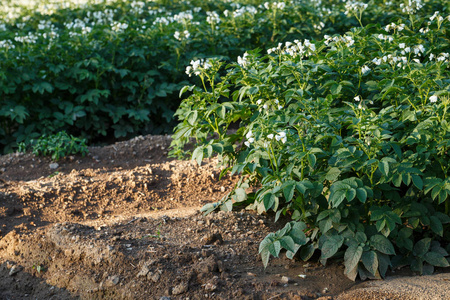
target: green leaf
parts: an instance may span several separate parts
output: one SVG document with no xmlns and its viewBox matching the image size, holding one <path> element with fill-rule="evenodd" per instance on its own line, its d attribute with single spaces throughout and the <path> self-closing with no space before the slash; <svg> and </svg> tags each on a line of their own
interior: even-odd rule
<svg viewBox="0 0 450 300">
<path fill-rule="evenodd" d="M 316 249 L 313 244 L 309 244 L 301 248 L 300 253 L 300 258 L 304 261 L 308 261 L 313 255 Z"/>
<path fill-rule="evenodd" d="M 333 182 L 333 181 L 337 180 L 341 172 L 339 168 L 333 167 L 327 173 L 325 177 L 325 179 Z"/>
<path fill-rule="evenodd" d="M 270 255 L 270 251 L 269 253 L 268 249 L 264 249 L 261 253 L 260 251 L 261 258 L 265 269 L 267 266 L 269 261 Z"/>
<path fill-rule="evenodd" d="M 196 111 L 191 111 L 188 116 L 187 119 L 188 123 L 193 126 L 194 125 L 196 121 L 198 116 L 198 112 Z"/>
<path fill-rule="evenodd" d="M 184 93 L 189 89 L 190 89 L 190 86 L 184 86 L 180 91 L 179 95 L 180 99 L 182 95 Z"/>
<path fill-rule="evenodd" d="M 189 127 L 185 126 L 180 128 L 179 128 L 172 137 L 173 140 L 176 140 L 190 135 L 192 131 L 192 127 Z"/>
<path fill-rule="evenodd" d="M 295 184 L 293 183 L 283 188 L 283 194 L 285 198 L 286 202 L 287 202 L 291 201 L 294 195 L 295 189 Z"/>
<path fill-rule="evenodd" d="M 384 176 L 388 177 L 389 173 L 389 166 L 388 162 L 384 161 L 379 161 L 378 166 L 379 169 Z"/>
<path fill-rule="evenodd" d="M 295 253 L 296 251 L 295 243 L 291 236 L 283 236 L 280 240 L 280 245 L 285 249 Z"/>
<path fill-rule="evenodd" d="M 345 195 L 347 199 L 350 202 L 351 201 L 355 198 L 356 194 L 356 190 L 352 188 L 352 189 L 347 190 L 346 195 Z"/>
<path fill-rule="evenodd" d="M 247 199 L 247 195 L 245 191 L 245 189 L 241 188 L 237 188 L 234 193 L 235 193 L 235 198 L 236 202 L 242 202 L 246 200 Z"/>
<path fill-rule="evenodd" d="M 328 219 L 320 221 L 319 223 L 319 227 L 322 234 L 324 234 L 329 231 L 332 227 L 333 223 L 331 218 L 328 218 Z"/>
<path fill-rule="evenodd" d="M 291 222 L 292 226 L 289 236 L 293 239 L 296 244 L 300 245 L 304 245 L 308 242 L 307 241 L 306 237 L 303 231 L 306 227 L 306 225 L 302 222 L 294 222 L 296 223 Z"/>
<path fill-rule="evenodd" d="M 342 182 L 336 182 L 331 186 L 330 191 L 329 202 L 331 203 L 333 207 L 337 207 L 342 203 L 346 196 L 348 191 L 353 188 L 351 188 L 351 186 Z M 356 196 L 356 191 L 355 194 Z"/>
<path fill-rule="evenodd" d="M 333 85 L 332 83 L 330 90 L 333 95 L 336 95 L 340 93 L 342 89 L 342 85 L 335 83 Z"/>
<path fill-rule="evenodd" d="M 311 153 L 307 155 L 307 159 L 311 167 L 311 168 L 315 168 L 314 167 L 316 163 L 316 156 L 313 154 Z"/>
<path fill-rule="evenodd" d="M 358 188 L 357 190 L 356 188 L 356 192 L 357 198 L 361 201 L 359 202 L 365 203 L 367 199 L 367 191 L 363 188 Z"/>
<path fill-rule="evenodd" d="M 415 258 L 411 263 L 410 267 L 412 271 L 417 272 L 420 274 L 424 273 L 423 272 L 423 261 L 419 258 Z"/>
<path fill-rule="evenodd" d="M 367 238 L 366 234 L 360 231 L 356 232 L 356 233 L 355 237 L 358 243 L 365 243 L 367 240 Z"/>
<path fill-rule="evenodd" d="M 413 253 L 415 256 L 422 257 L 429 251 L 431 243 L 431 238 L 426 238 L 422 239 L 415 244 L 413 249 Z"/>
<path fill-rule="evenodd" d="M 359 246 L 351 246 L 347 248 L 347 249 L 344 256 L 345 274 L 349 274 L 350 272 L 356 268 L 361 258 L 363 251 L 363 247 Z"/>
<path fill-rule="evenodd" d="M 448 193 L 447 190 L 441 190 L 439 193 L 439 199 L 438 204 L 440 204 L 444 202 L 447 198 Z"/>
<path fill-rule="evenodd" d="M 192 156 L 192 160 L 196 160 L 198 165 L 200 166 L 203 159 L 203 155 L 204 155 L 203 151 L 203 147 L 202 146 L 198 146 L 193 152 Z"/>
<path fill-rule="evenodd" d="M 412 180 L 414 185 L 420 190 L 424 189 L 423 188 L 423 181 L 421 177 L 419 175 L 415 174 L 411 174 Z"/>
<path fill-rule="evenodd" d="M 378 263 L 380 274 L 384 279 L 386 273 L 389 266 L 391 266 L 391 262 L 389 256 L 385 254 L 378 252 L 377 251 Z"/>
<path fill-rule="evenodd" d="M 371 274 L 375 276 L 376 272 L 377 274 L 378 266 L 378 259 L 377 255 L 375 251 L 370 251 L 366 252 L 363 252 L 361 259 L 364 266 Z"/>
<path fill-rule="evenodd" d="M 294 244 L 294 251 L 286 251 L 286 257 L 290 259 L 293 259 L 298 250 L 299 250 L 301 246 L 300 245 Z"/>
<path fill-rule="evenodd" d="M 435 216 L 431 216 L 430 219 L 430 226 L 433 232 L 434 232 L 440 236 L 443 237 L 443 226 L 440 220 Z"/>
<path fill-rule="evenodd" d="M 272 256 L 277 257 L 278 257 L 281 250 L 281 244 L 279 240 L 275 240 L 273 243 L 268 246 L 269 251 Z"/>
<path fill-rule="evenodd" d="M 266 193 L 263 198 L 264 208 L 265 206 L 265 211 L 267 211 L 273 207 L 276 201 L 276 196 L 272 193 L 268 192 L 270 193 Z"/>
<path fill-rule="evenodd" d="M 343 237 L 339 235 L 336 235 L 329 237 L 323 244 L 320 250 L 321 250 L 321 258 L 323 259 L 327 259 L 333 256 L 339 250 L 342 245 L 344 241 Z"/>
<path fill-rule="evenodd" d="M 394 186 L 399 187 L 400 187 L 402 182 L 402 178 L 401 174 L 397 173 L 398 174 L 394 174 L 392 181 L 394 185 Z"/>
<path fill-rule="evenodd" d="M 370 239 L 370 244 L 378 251 L 385 254 L 390 255 L 395 255 L 395 251 L 393 245 L 385 236 L 378 234 L 373 236 Z"/>
<path fill-rule="evenodd" d="M 425 261 L 431 265 L 433 266 L 442 267 L 449 267 L 450 265 L 446 258 L 439 253 L 435 252 L 427 252 L 424 257 Z"/>
<path fill-rule="evenodd" d="M 224 150 L 224 146 L 222 144 L 218 143 L 216 143 L 212 144 L 212 146 L 213 150 L 217 153 L 222 154 Z"/>
</svg>

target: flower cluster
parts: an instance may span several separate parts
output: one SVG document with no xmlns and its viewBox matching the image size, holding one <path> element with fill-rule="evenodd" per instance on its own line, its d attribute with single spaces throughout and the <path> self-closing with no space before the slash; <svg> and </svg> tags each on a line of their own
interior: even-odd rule
<svg viewBox="0 0 450 300">
<path fill-rule="evenodd" d="M 347 35 L 341 36 L 340 35 L 331 37 L 328 35 L 324 35 L 324 40 L 325 38 L 324 44 L 328 46 L 330 45 L 330 43 L 340 44 L 340 43 L 345 45 L 347 47 L 351 47 L 354 43 L 354 39 L 350 36 Z"/>
<path fill-rule="evenodd" d="M 440 53 L 440 54 L 436 56 L 432 53 L 431 53 L 429 57 L 430 61 L 436 60 L 434 61 L 448 63 L 449 61 L 450 54 L 448 53 Z"/>
<path fill-rule="evenodd" d="M 302 42 L 298 40 L 294 40 L 293 42 L 286 42 L 283 48 L 283 43 L 279 43 L 277 47 L 271 48 L 267 50 L 268 55 L 269 54 L 274 53 L 283 53 L 289 55 L 293 57 L 300 56 L 308 56 L 312 54 L 316 51 L 316 46 L 307 39 L 306 38 L 302 44 Z"/>
<path fill-rule="evenodd" d="M 31 44 L 35 44 L 38 39 L 38 36 L 30 32 L 25 36 L 18 36 L 16 32 L 16 36 L 14 38 L 15 41 L 17 42 Z"/>
<path fill-rule="evenodd" d="M 368 4 L 363 2 L 357 1 L 347 1 L 347 3 L 345 5 L 345 10 L 346 8 L 345 14 L 349 15 L 350 14 L 354 14 L 359 13 L 365 10 L 368 6 Z"/>
<path fill-rule="evenodd" d="M 385 31 L 388 32 L 391 30 L 393 30 L 399 32 L 405 29 L 405 24 L 401 23 L 403 24 L 398 24 L 398 25 L 394 23 L 392 23 L 385 26 Z"/>
<path fill-rule="evenodd" d="M 433 21 L 435 18 L 438 22 L 442 22 L 444 19 L 441 15 L 440 17 L 440 13 L 439 11 L 435 11 L 435 13 L 430 17 L 430 21 Z M 450 16 L 449 17 L 450 19 Z"/>
<path fill-rule="evenodd" d="M 409 14 L 413 14 L 415 13 L 423 7 L 423 5 L 422 0 L 408 0 L 408 2 L 407 4 L 401 3 L 400 6 L 401 10 L 402 8 L 402 12 Z"/>
<path fill-rule="evenodd" d="M 206 22 L 210 24 L 217 24 L 221 22 L 220 18 L 217 12 L 213 11 L 209 11 L 205 13 L 207 14 Z"/>
<path fill-rule="evenodd" d="M 276 9 L 283 10 L 285 7 L 285 3 L 283 2 L 272 2 L 274 3 L 265 2 L 264 5 L 265 9 L 269 10 L 270 9 Z"/>
<path fill-rule="evenodd" d="M 199 76 L 200 75 L 202 70 L 206 70 L 212 67 L 211 61 L 210 59 L 206 59 L 206 62 L 204 59 L 201 59 L 197 60 L 191 60 L 190 65 L 186 67 L 186 69 L 185 73 L 191 77 L 192 75 L 193 74 L 197 76 Z"/>
<path fill-rule="evenodd" d="M 389 54 L 379 58 L 375 58 L 371 61 L 376 65 L 380 65 L 383 63 L 388 63 L 392 66 L 400 67 L 406 67 L 403 65 L 407 64 L 408 60 L 407 57 L 403 56 L 395 56 L 391 54 Z"/>
<path fill-rule="evenodd" d="M 238 18 L 246 14 L 247 13 L 253 15 L 257 14 L 258 12 L 258 10 L 253 6 L 250 5 L 246 6 L 240 7 L 233 11 L 232 14 L 233 18 Z M 223 14 L 224 12 L 225 17 L 227 17 L 231 14 L 230 13 L 228 10 L 224 10 Z"/>
<path fill-rule="evenodd" d="M 176 22 L 181 23 L 182 23 L 193 20 L 194 17 L 193 14 L 192 10 L 188 10 L 188 11 L 181 12 L 175 15 L 174 16 L 173 18 Z"/>
<path fill-rule="evenodd" d="M 248 140 L 243 143 L 248 147 L 250 147 L 251 143 L 253 143 L 255 140 L 253 136 L 252 130 L 249 130 L 246 135 L 246 139 Z"/>
<path fill-rule="evenodd" d="M 0 48 L 3 48 L 7 50 L 12 49 L 16 48 L 15 47 L 15 46 L 12 42 L 11 40 L 2 40 L 4 41 L 0 41 Z"/>
<path fill-rule="evenodd" d="M 392 43 L 394 39 L 393 37 L 389 35 L 379 34 L 375 36 L 377 37 L 376 38 L 383 41 L 389 41 L 387 42 Z"/>
<path fill-rule="evenodd" d="M 286 143 L 287 139 L 287 136 L 285 131 L 282 131 L 280 132 L 275 135 L 275 139 L 278 141 L 281 141 L 283 144 Z"/>
<path fill-rule="evenodd" d="M 173 19 L 171 20 L 165 17 L 158 17 L 153 21 L 153 25 L 160 25 L 158 24 L 169 25 L 173 20 Z"/>
<path fill-rule="evenodd" d="M 315 24 L 314 23 L 313 28 L 320 31 L 321 30 L 325 27 L 325 24 L 323 22 L 319 22 L 319 24 Z"/>
<path fill-rule="evenodd" d="M 361 72 L 363 76 L 367 75 L 371 70 L 368 66 L 364 65 L 361 69 Z"/>
<path fill-rule="evenodd" d="M 248 64 L 248 60 L 247 58 L 249 55 L 246 51 L 241 58 L 241 56 L 238 56 L 237 61 L 239 65 L 245 68 L 246 68 Z"/>
<path fill-rule="evenodd" d="M 260 141 L 265 148 L 268 148 L 270 141 L 271 140 L 275 139 L 277 141 L 281 141 L 284 145 L 287 141 L 287 135 L 285 131 L 278 131 L 280 132 L 271 133 L 266 136 L 267 140 L 261 139 Z M 247 140 L 243 143 L 249 148 L 251 144 L 255 143 L 255 138 L 253 133 L 250 129 L 245 136 Z"/>
<path fill-rule="evenodd" d="M 130 11 L 131 13 L 140 15 L 144 13 L 144 11 L 145 3 L 141 1 L 134 1 L 129 5 L 131 5 L 131 9 Z"/>
<path fill-rule="evenodd" d="M 184 32 L 175 31 L 174 36 L 174 38 L 180 41 L 183 39 L 189 39 L 190 35 L 189 31 L 187 30 L 182 31 Z"/>
<path fill-rule="evenodd" d="M 111 24 L 111 29 L 115 32 L 119 33 L 123 33 L 128 27 L 129 25 L 126 23 L 121 23 L 116 21 Z"/>
<path fill-rule="evenodd" d="M 439 98 L 435 95 L 434 95 L 430 97 L 429 100 L 431 103 L 436 103 L 438 99 Z"/>
<path fill-rule="evenodd" d="M 271 101 L 269 101 L 265 103 L 264 104 L 259 110 L 261 113 L 263 109 L 266 110 L 270 109 L 269 108 L 269 104 L 271 104 Z M 280 110 L 284 107 L 281 105 L 280 104 L 278 99 L 274 99 L 273 102 L 274 105 L 276 105 L 277 109 Z M 261 105 L 263 101 L 264 100 L 260 99 L 256 101 L 257 106 L 258 105 Z"/>
</svg>

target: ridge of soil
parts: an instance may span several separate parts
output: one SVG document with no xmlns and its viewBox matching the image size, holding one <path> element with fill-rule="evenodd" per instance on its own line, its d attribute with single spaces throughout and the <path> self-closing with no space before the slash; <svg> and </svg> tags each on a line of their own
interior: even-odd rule
<svg viewBox="0 0 450 300">
<path fill-rule="evenodd" d="M 434 276 L 406 277 L 397 274 L 411 275 L 402 271 L 392 274 L 384 281 L 353 282 L 344 277 L 342 264 L 335 262 L 325 267 L 315 262 L 305 262 L 287 259 L 284 255 L 271 261 L 267 269 L 263 268 L 258 252 L 259 241 L 285 224 L 281 221 L 273 224 L 273 216 L 258 215 L 251 211 L 216 212 L 204 217 L 199 211 L 204 204 L 217 201 L 233 188 L 238 179 L 229 175 L 219 180 L 220 170 L 215 159 L 208 160 L 200 167 L 193 162 L 167 158 L 170 137 L 149 135 L 103 147 L 90 147 L 87 157 L 71 156 L 54 163 L 48 158 L 18 153 L 0 156 L 0 299 L 243 299 L 450 299 L 450 275 L 447 268 Z"/>
</svg>

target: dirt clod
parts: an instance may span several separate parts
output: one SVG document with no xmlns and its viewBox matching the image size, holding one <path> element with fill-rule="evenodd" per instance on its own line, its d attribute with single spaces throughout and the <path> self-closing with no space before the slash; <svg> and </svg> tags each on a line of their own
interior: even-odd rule
<svg viewBox="0 0 450 300">
<path fill-rule="evenodd" d="M 187 285 L 186 281 L 175 286 L 172 290 L 172 294 L 175 295 L 179 295 L 184 293 L 188 291 L 188 283 Z"/>
<path fill-rule="evenodd" d="M 269 265 L 265 270 L 258 254 L 259 242 L 270 232 L 280 229 L 288 218 L 274 224 L 272 215 L 258 215 L 252 211 L 215 212 L 205 217 L 198 211 L 204 204 L 218 201 L 231 190 L 239 178 L 226 176 L 219 180 L 220 168 L 216 167 L 218 159 L 205 160 L 201 167 L 192 161 L 176 160 L 166 157 L 171 138 L 165 136 L 145 136 L 103 147 L 90 147 L 90 155 L 85 157 L 75 156 L 59 160 L 57 169 L 50 169 L 51 159 L 39 157 L 30 154 L 0 156 L 0 299 L 206 299 L 313 299 L 326 292 L 327 299 L 382 299 L 409 299 L 410 292 L 388 292 L 405 284 L 390 280 L 389 291 L 363 283 L 350 281 L 343 274 L 344 268 L 338 263 L 329 263 L 325 268 L 315 262 L 289 261 L 282 252 L 279 258 L 271 258 Z M 421 288 L 423 299 L 444 299 L 447 289 L 439 290 L 440 284 L 449 284 L 450 274 L 443 272 L 438 280 L 428 279 L 429 286 L 437 287 L 431 294 Z M 300 279 L 299 274 L 308 275 Z"/>
</svg>

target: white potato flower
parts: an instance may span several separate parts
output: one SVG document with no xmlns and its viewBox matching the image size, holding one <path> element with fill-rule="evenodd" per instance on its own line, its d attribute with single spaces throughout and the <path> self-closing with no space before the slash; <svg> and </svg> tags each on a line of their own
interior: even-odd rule
<svg viewBox="0 0 450 300">
<path fill-rule="evenodd" d="M 277 141 L 281 141 L 283 144 L 286 143 L 287 139 L 286 134 L 286 132 L 282 131 L 278 133 L 275 137 L 275 138 Z"/>
</svg>

